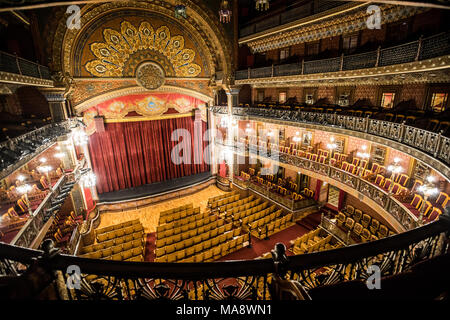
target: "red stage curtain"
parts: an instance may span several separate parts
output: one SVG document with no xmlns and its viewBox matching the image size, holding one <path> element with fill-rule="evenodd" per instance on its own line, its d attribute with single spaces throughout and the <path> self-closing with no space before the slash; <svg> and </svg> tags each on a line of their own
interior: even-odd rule
<svg viewBox="0 0 450 320">
<path fill-rule="evenodd" d="M 209 170 L 209 165 L 204 161 L 200 164 L 194 164 L 194 119 L 189 117 L 171 119 L 135 122 L 109 123 L 105 125 L 105 133 L 94 133 L 89 140 L 89 150 L 93 168 L 97 178 L 97 188 L 99 194 L 172 179 L 204 172 Z M 186 129 L 191 135 L 191 164 L 184 163 L 177 165 L 172 162 L 171 157 L 172 149 L 180 143 L 184 147 L 188 145 L 188 141 L 171 141 L 171 134 L 176 129 Z M 202 138 L 207 128 L 206 124 L 202 121 Z M 203 141 L 202 152 L 209 142 Z"/>
</svg>

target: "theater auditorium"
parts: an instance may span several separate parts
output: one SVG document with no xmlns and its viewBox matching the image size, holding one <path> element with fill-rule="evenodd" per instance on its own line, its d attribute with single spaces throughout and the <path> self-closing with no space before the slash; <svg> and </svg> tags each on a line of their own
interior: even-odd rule
<svg viewBox="0 0 450 320">
<path fill-rule="evenodd" d="M 450 237 L 450 30 L 450 4 L 446 1 L 218 0 L 80 1 L 0 1 L 0 299 L 78 300 L 152 300 L 251 301 L 365 299 L 400 299 L 449 300 Z"/>
</svg>

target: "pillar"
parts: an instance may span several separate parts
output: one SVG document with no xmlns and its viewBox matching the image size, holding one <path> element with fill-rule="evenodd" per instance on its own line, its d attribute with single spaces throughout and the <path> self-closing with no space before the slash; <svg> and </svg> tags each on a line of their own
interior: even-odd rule
<svg viewBox="0 0 450 320">
<path fill-rule="evenodd" d="M 53 122 L 57 122 L 65 120 L 69 118 L 70 113 L 67 106 L 66 95 L 65 97 L 66 88 L 41 88 L 40 91 L 44 95 L 48 102 L 51 115 Z"/>
<path fill-rule="evenodd" d="M 240 87 L 234 86 L 225 89 L 227 97 L 227 114 L 228 118 L 227 131 L 227 136 L 226 145 L 230 146 L 230 147 L 234 146 L 234 131 L 232 126 L 233 112 L 233 107 L 237 107 L 239 104 L 239 95 Z M 228 164 L 229 166 L 229 180 L 233 182 L 233 174 L 235 170 L 234 165 L 235 159 L 234 152 L 230 152 L 231 156 Z"/>
</svg>

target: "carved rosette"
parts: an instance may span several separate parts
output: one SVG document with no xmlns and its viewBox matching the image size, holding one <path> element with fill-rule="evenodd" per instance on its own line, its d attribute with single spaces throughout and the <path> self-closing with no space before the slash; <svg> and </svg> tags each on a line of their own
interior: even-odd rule
<svg viewBox="0 0 450 320">
<path fill-rule="evenodd" d="M 136 79 L 139 85 L 147 89 L 151 90 L 155 90 L 161 87 L 165 82 L 165 75 L 164 71 L 158 64 L 151 62 L 145 62 L 139 66 L 136 72 Z"/>
</svg>

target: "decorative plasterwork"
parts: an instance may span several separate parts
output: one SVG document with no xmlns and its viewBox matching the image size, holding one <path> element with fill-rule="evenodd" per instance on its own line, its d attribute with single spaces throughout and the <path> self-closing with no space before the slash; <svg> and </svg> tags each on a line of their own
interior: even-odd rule
<svg viewBox="0 0 450 320">
<path fill-rule="evenodd" d="M 162 1 L 156 0 L 148 1 L 118 1 L 85 5 L 81 10 L 81 30 L 67 29 L 65 15 L 60 19 L 55 33 L 52 45 L 52 55 L 54 63 L 53 70 L 62 70 L 64 73 L 71 72 L 71 61 L 74 59 L 72 50 L 75 46 L 77 41 L 82 35 L 84 28 L 95 21 L 102 18 L 105 14 L 115 11 L 128 10 L 149 11 L 173 19 L 175 0 Z M 197 3 L 191 0 L 184 0 L 187 10 L 188 18 L 177 20 L 199 44 L 199 50 L 205 54 L 207 62 L 209 65 L 210 74 L 214 74 L 216 69 L 221 70 L 228 74 L 231 70 L 231 47 L 229 39 L 226 37 L 223 28 L 213 19 L 213 15 L 202 2 Z"/>
<path fill-rule="evenodd" d="M 198 75 L 202 70 L 200 66 L 193 62 L 196 55 L 195 51 L 191 49 L 185 48 L 185 37 L 182 35 L 172 35 L 169 27 L 164 25 L 155 30 L 149 21 L 143 21 L 137 27 L 127 21 L 122 21 L 120 31 L 110 28 L 103 29 L 103 42 L 97 42 L 90 44 L 91 51 L 97 59 L 87 62 L 85 66 L 86 70 L 91 74 L 98 77 L 113 77 L 132 76 L 139 63 L 143 61 L 157 61 L 163 68 L 167 76 L 194 77 Z M 133 59 L 132 59 L 139 52 L 143 54 Z"/>
<path fill-rule="evenodd" d="M 396 65 L 347 71 L 334 72 L 287 76 L 246 79 L 234 81 L 238 85 L 249 84 L 256 88 L 261 87 L 273 87 L 302 86 L 304 87 L 322 85 L 338 86 L 357 85 L 389 85 L 393 84 L 450 82 L 450 55 L 446 56 Z"/>
<path fill-rule="evenodd" d="M 55 83 L 51 80 L 41 79 L 27 76 L 23 75 L 10 73 L 2 71 L 0 71 L 0 82 L 5 83 L 15 84 L 30 85 L 42 87 L 53 87 Z"/>
<path fill-rule="evenodd" d="M 154 90 L 157 89 L 163 85 L 165 81 L 165 75 L 164 71 L 160 66 L 155 63 L 151 62 L 142 63 L 138 68 L 136 72 L 136 81 L 143 87 L 150 90 Z"/>
<path fill-rule="evenodd" d="M 370 15 L 366 12 L 367 6 L 360 6 L 352 12 L 346 12 L 340 15 L 335 15 L 329 18 L 318 21 L 309 22 L 308 18 L 300 20 L 295 28 L 285 31 L 280 26 L 280 31 L 271 34 L 269 29 L 265 31 L 270 36 L 259 35 L 257 40 L 250 40 L 255 37 L 250 36 L 246 39 L 239 42 L 246 43 L 253 52 L 263 52 L 302 43 L 340 35 L 346 33 L 359 31 L 368 28 L 366 22 Z M 398 6 L 385 4 L 380 6 L 381 16 L 381 24 L 385 24 L 397 21 L 417 14 L 428 9 L 406 6 Z"/>
<path fill-rule="evenodd" d="M 116 90 L 112 92 L 107 93 L 98 95 L 83 102 L 76 106 L 75 105 L 75 110 L 78 115 L 80 115 L 85 111 L 91 107 L 112 99 L 117 98 L 123 96 L 136 94 L 149 93 L 148 90 L 140 86 L 135 86 L 133 87 L 125 88 Z M 165 85 L 152 92 L 153 93 L 173 93 L 182 94 L 193 97 L 208 103 L 212 103 L 214 98 L 189 89 Z"/>
</svg>

